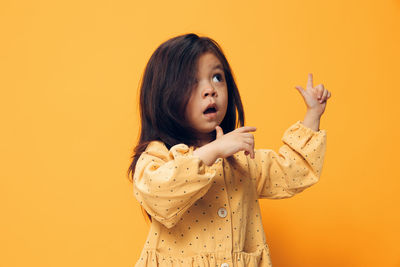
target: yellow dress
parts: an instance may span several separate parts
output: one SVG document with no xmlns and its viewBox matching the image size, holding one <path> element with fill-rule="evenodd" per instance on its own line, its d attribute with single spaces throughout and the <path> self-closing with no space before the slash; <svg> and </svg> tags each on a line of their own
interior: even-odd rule
<svg viewBox="0 0 400 267">
<path fill-rule="evenodd" d="M 152 221 L 149 232 L 140 256 L 134 267 L 151 266 L 167 266 L 198 267 L 213 266 L 217 267 L 262 266 L 272 266 L 261 218 L 261 213 L 258 199 L 268 198 L 273 199 L 289 198 L 299 193 L 317 182 L 321 174 L 326 147 L 326 130 L 315 131 L 303 125 L 299 120 L 286 130 L 282 138 L 283 144 L 277 153 L 270 149 L 255 149 L 255 160 L 241 151 L 233 155 L 238 165 L 231 165 L 227 159 L 219 158 L 212 166 L 208 166 L 196 156 L 192 155 L 194 147 L 179 143 L 169 149 L 161 141 L 151 141 L 137 162 L 133 186 L 134 195 L 139 202 L 152 217 Z"/>
</svg>

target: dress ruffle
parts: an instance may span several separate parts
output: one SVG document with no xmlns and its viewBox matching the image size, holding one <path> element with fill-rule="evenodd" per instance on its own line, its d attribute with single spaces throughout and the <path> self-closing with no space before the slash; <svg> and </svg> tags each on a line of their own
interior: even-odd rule
<svg viewBox="0 0 400 267">
<path fill-rule="evenodd" d="M 270 256 L 269 248 L 266 243 L 263 247 L 251 253 L 243 252 L 236 252 L 232 253 L 232 262 L 229 260 L 216 260 L 217 253 L 206 253 L 194 255 L 194 256 L 178 258 L 162 254 L 155 250 L 143 250 L 138 261 L 136 263 L 135 267 L 209 267 L 220 266 L 223 262 L 227 262 L 229 266 L 238 267 L 272 267 Z"/>
</svg>

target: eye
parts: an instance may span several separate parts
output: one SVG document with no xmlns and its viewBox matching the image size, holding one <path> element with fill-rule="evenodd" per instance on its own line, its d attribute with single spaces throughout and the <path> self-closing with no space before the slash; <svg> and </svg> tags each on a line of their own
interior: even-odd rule
<svg viewBox="0 0 400 267">
<path fill-rule="evenodd" d="M 223 76 L 220 74 L 216 74 L 212 77 L 218 77 L 220 83 L 221 82 L 223 81 Z M 218 82 L 218 81 L 217 80 L 217 82 Z"/>
</svg>

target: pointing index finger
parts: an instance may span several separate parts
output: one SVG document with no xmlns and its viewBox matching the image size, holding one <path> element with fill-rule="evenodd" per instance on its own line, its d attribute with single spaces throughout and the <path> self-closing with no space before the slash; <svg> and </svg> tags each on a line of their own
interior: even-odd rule
<svg viewBox="0 0 400 267">
<path fill-rule="evenodd" d="M 244 126 L 242 127 L 237 129 L 238 132 L 251 132 L 256 131 L 256 127 L 248 126 Z"/>
<path fill-rule="evenodd" d="M 309 73 L 308 76 L 307 88 L 313 88 L 313 77 L 312 73 Z"/>
</svg>

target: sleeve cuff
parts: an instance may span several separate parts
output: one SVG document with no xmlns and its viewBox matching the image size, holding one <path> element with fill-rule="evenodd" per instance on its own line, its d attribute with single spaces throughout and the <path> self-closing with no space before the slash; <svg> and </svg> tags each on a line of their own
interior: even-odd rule
<svg viewBox="0 0 400 267">
<path fill-rule="evenodd" d="M 324 140 L 326 138 L 327 130 L 323 129 L 318 130 L 320 131 L 315 131 L 312 129 L 306 126 L 299 120 L 298 120 L 286 130 L 282 138 L 282 141 L 287 144 L 293 147 L 293 148 L 302 149 L 307 145 L 309 145 L 311 139 L 315 139 L 315 141 L 320 142 Z"/>
</svg>

